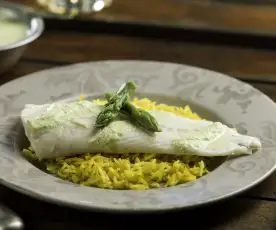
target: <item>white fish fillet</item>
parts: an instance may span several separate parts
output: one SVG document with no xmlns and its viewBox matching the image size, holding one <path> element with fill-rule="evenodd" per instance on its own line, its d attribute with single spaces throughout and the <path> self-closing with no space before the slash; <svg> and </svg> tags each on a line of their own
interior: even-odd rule
<svg viewBox="0 0 276 230">
<path fill-rule="evenodd" d="M 21 113 L 21 117 L 25 132 L 34 150 L 39 158 L 45 159 L 91 152 L 90 153 L 100 152 L 103 153 L 151 153 L 183 155 L 214 156 L 219 156 L 251 154 L 261 148 L 261 143 L 259 139 L 254 137 L 239 134 L 236 130 L 228 127 L 219 122 L 214 122 L 203 120 L 194 120 L 181 117 L 169 112 L 161 111 L 150 111 L 164 131 L 150 135 L 136 127 L 126 120 L 118 120 L 111 123 L 103 129 L 94 129 L 94 125 L 98 114 L 103 108 L 103 106 L 87 101 L 82 102 L 45 104 L 46 105 L 26 105 Z"/>
</svg>

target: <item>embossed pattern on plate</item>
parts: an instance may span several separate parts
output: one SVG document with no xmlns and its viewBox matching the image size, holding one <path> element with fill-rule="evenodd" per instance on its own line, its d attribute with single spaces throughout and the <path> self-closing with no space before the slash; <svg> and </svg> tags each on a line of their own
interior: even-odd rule
<svg viewBox="0 0 276 230">
<path fill-rule="evenodd" d="M 16 190 L 44 200 L 87 209 L 101 209 L 107 211 L 157 211 L 189 207 L 207 203 L 228 197 L 249 188 L 264 179 L 275 169 L 276 151 L 275 137 L 276 133 L 276 106 L 272 100 L 251 86 L 235 79 L 216 72 L 189 66 L 169 63 L 142 61 L 103 61 L 99 62 L 82 63 L 43 71 L 26 76 L 10 82 L 0 87 L 0 178 L 2 183 Z M 138 85 L 139 92 L 145 95 L 149 94 L 164 95 L 193 103 L 210 110 L 216 114 L 223 120 L 243 133 L 260 137 L 263 144 L 263 150 L 252 155 L 233 158 L 229 158 L 213 172 L 193 182 L 169 188 L 153 189 L 145 191 L 129 191 L 109 190 L 87 187 L 81 187 L 54 177 L 38 169 L 22 157 L 15 141 L 18 135 L 19 117 L 20 111 L 26 103 L 40 104 L 65 99 L 83 94 L 93 96 L 103 95 L 105 91 L 115 90 L 127 79 L 134 80 Z"/>
</svg>

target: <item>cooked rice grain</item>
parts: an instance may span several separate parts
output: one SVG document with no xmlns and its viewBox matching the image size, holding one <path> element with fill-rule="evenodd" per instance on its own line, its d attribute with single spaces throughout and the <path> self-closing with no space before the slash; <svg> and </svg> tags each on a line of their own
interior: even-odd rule
<svg viewBox="0 0 276 230">
<path fill-rule="evenodd" d="M 47 171 L 65 180 L 82 185 L 110 189 L 122 189 L 143 190 L 151 188 L 158 188 L 162 186 L 168 187 L 192 181 L 208 173 L 205 158 L 196 156 L 177 156 L 167 155 L 145 154 L 92 154 L 89 153 L 72 157 L 64 157 L 53 160 L 44 160 L 41 162 L 45 164 Z M 146 98 L 140 99 L 136 98 L 132 101 L 135 105 L 147 110 L 162 110 L 174 113 L 180 116 L 186 117 L 197 120 L 201 119 L 195 112 L 194 114 L 188 105 L 183 108 L 174 106 L 169 106 L 165 104 L 159 104 Z M 34 160 L 35 154 L 30 146 L 29 150 L 24 150 L 24 154 L 30 159 Z M 106 102 L 102 100 L 93 101 L 102 105 Z M 83 100 L 82 94 L 79 100 Z"/>
</svg>

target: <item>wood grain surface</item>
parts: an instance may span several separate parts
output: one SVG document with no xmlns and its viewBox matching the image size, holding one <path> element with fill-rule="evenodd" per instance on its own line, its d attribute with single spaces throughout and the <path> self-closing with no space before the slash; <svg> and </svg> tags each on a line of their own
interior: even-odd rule
<svg viewBox="0 0 276 230">
<path fill-rule="evenodd" d="M 62 207 L 33 199 L 17 193 L 3 187 L 0 187 L 1 198 L 0 201 L 17 212 L 22 217 L 25 222 L 27 229 L 33 230 L 37 229 L 44 230 L 61 230 L 65 229 L 69 230 L 86 229 L 104 230 L 117 229 L 127 230 L 128 229 L 152 229 L 159 228 L 163 226 L 183 226 L 183 228 L 188 228 L 207 230 L 270 230 L 275 229 L 276 225 L 275 217 L 276 213 L 276 206 L 274 202 L 270 201 L 240 198 L 234 198 L 204 207 L 199 208 L 192 210 L 177 212 L 167 212 L 160 214 L 143 214 L 139 215 L 121 214 L 111 214 L 82 211 L 71 208 Z"/>
<path fill-rule="evenodd" d="M 222 45 L 186 42 L 148 38 L 134 37 L 119 35 L 110 35 L 91 33 L 77 33 L 52 31 L 44 33 L 42 37 L 30 46 L 24 58 L 31 59 L 35 59 L 35 61 L 48 61 L 54 64 L 65 64 L 77 62 L 82 62 L 90 60 L 123 59 L 142 59 L 182 63 L 201 67 L 225 73 L 234 76 L 238 76 L 243 79 L 262 80 L 276 82 L 276 53 L 269 49 L 256 49 L 248 47 L 243 48 L 238 46 Z"/>
<path fill-rule="evenodd" d="M 80 20 L 87 21 L 104 21 L 110 23 L 117 22 L 130 24 L 142 24 L 164 26 L 185 29 L 206 30 L 236 33 L 260 35 L 275 36 L 276 22 L 276 12 L 275 1 L 271 0 L 266 0 L 262 1 L 258 0 L 251 1 L 245 0 L 241 1 L 219 0 L 151 0 L 142 3 L 136 0 L 114 0 L 113 5 L 98 13 L 78 16 Z M 35 0 L 12 0 L 12 1 L 26 4 L 33 7 L 38 10 L 41 10 Z"/>
<path fill-rule="evenodd" d="M 276 101 L 276 51 L 272 49 L 263 49 L 251 47 L 242 47 L 225 44 L 213 44 L 170 40 L 159 38 L 152 38 L 124 36 L 119 34 L 89 33 L 70 32 L 46 30 L 42 37 L 30 45 L 20 62 L 12 69 L 0 77 L 0 84 L 33 72 L 67 64 L 96 60 L 121 59 L 134 59 L 166 61 L 194 65 L 222 72 L 238 78 L 254 86 Z M 62 230 L 93 229 L 98 230 L 121 229 L 159 229 L 166 225 L 176 228 L 178 224 L 183 228 L 210 230 L 276 230 L 276 172 L 267 179 L 258 185 L 238 196 L 219 203 L 193 210 L 159 214 L 130 215 L 124 214 L 107 214 L 92 212 L 80 211 L 72 208 L 62 207 L 33 199 L 4 187 L 0 185 L 0 201 L 10 207 L 22 217 L 28 230 Z"/>
</svg>

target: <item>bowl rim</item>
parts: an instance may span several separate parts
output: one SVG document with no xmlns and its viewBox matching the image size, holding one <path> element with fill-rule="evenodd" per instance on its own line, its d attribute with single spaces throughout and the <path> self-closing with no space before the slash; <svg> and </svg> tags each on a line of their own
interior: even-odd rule
<svg viewBox="0 0 276 230">
<path fill-rule="evenodd" d="M 5 1 L 1 1 L 0 4 L 0 8 L 7 8 L 14 11 L 14 10 L 18 10 L 22 12 L 27 14 L 28 17 L 36 22 L 37 23 L 31 23 L 27 25 L 30 26 L 33 31 L 33 32 L 27 35 L 22 39 L 14 43 L 9 44 L 2 46 L 0 46 L 0 51 L 3 51 L 21 47 L 30 43 L 35 40 L 41 35 L 44 30 L 45 26 L 43 18 L 41 17 L 31 9 L 22 5 L 17 3 L 13 3 Z"/>
<path fill-rule="evenodd" d="M 274 137 L 276 133 L 276 105 L 270 98 L 257 89 L 248 84 L 224 74 L 209 70 L 191 66 L 166 62 L 131 60 L 107 60 L 81 63 L 41 71 L 22 77 L 4 84 L 0 89 L 0 99 L 7 111 L 0 115 L 0 182 L 17 191 L 35 198 L 57 204 L 94 211 L 142 213 L 148 212 L 160 212 L 172 210 L 193 208 L 226 199 L 245 191 L 259 183 L 270 175 L 276 168 L 276 142 Z M 259 137 L 263 145 L 262 150 L 251 155 L 229 158 L 211 173 L 194 181 L 164 189 L 153 189 L 141 191 L 129 190 L 109 190 L 77 185 L 49 175 L 34 166 L 23 158 L 17 146 L 18 128 L 19 114 L 24 105 L 24 101 L 33 104 L 54 102 L 69 98 L 76 98 L 81 94 L 88 96 L 102 96 L 104 92 L 117 89 L 126 80 L 136 81 L 139 86 L 139 92 L 145 95 L 160 94 L 196 103 L 202 107 L 214 111 L 219 111 L 219 117 L 225 122 L 236 128 L 241 128 L 250 135 Z M 265 112 L 267 116 L 258 116 L 260 111 Z M 249 102 L 245 108 L 241 102 Z M 31 86 L 33 90 L 26 90 Z"/>
</svg>

